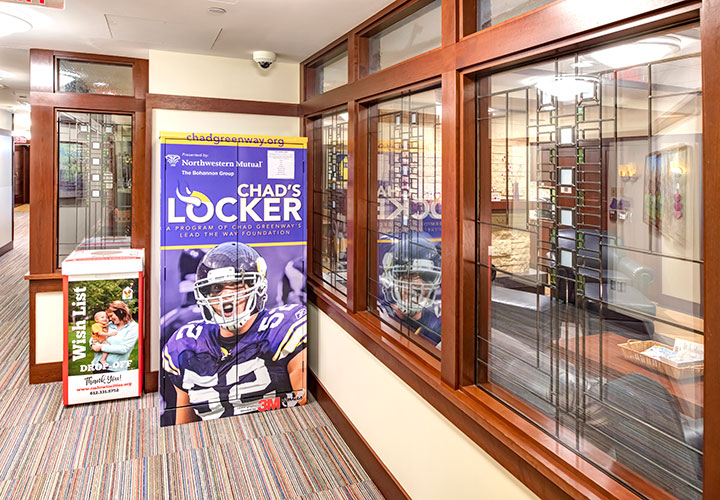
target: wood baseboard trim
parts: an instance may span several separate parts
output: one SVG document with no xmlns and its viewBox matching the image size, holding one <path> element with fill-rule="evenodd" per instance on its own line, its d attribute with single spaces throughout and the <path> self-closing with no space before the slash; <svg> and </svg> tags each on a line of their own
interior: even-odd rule
<svg viewBox="0 0 720 500">
<path fill-rule="evenodd" d="M 14 248 L 14 242 L 12 239 L 11 241 L 1 247 L 0 248 L 0 255 L 3 255 L 8 252 Z"/>
<path fill-rule="evenodd" d="M 159 371 L 153 371 L 151 372 L 145 372 L 143 380 L 144 390 L 147 393 L 157 392 L 159 383 Z"/>
<path fill-rule="evenodd" d="M 62 381 L 62 362 L 56 362 L 54 363 L 46 363 L 33 365 L 29 367 L 29 384 L 38 384 Z"/>
<path fill-rule="evenodd" d="M 308 370 L 308 388 L 337 429 L 344 440 L 384 497 L 390 500 L 399 499 L 410 500 L 410 497 L 383 463 L 346 415 L 327 391 L 312 371 Z"/>
</svg>

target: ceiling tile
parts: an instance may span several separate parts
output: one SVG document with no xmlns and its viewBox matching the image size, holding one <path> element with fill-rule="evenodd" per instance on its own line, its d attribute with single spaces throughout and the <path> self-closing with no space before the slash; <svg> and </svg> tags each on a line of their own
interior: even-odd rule
<svg viewBox="0 0 720 500">
<path fill-rule="evenodd" d="M 157 20 L 107 14 L 105 15 L 112 39 L 117 40 L 145 44 L 150 47 L 195 48 L 211 48 L 221 29 L 214 26 L 201 26 L 197 24 L 180 24 Z"/>
</svg>

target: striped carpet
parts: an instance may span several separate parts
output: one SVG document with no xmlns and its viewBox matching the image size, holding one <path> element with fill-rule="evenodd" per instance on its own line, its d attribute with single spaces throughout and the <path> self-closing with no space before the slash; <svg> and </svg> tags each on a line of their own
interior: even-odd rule
<svg viewBox="0 0 720 500">
<path fill-rule="evenodd" d="M 159 428 L 159 399 L 155 393 L 141 398 L 63 408 L 61 383 L 28 385 L 28 291 L 23 276 L 27 269 L 29 212 L 15 212 L 16 249 L 0 257 L 0 437 L 0 499 L 229 499 L 269 499 L 344 500 L 382 499 L 381 495 L 316 402 L 290 409 L 165 428 Z"/>
</svg>

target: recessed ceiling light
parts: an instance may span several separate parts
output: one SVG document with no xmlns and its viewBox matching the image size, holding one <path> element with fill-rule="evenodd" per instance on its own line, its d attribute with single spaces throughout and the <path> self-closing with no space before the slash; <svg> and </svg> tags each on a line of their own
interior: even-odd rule
<svg viewBox="0 0 720 500">
<path fill-rule="evenodd" d="M 219 15 L 224 14 L 226 13 L 226 9 L 219 7 L 211 7 L 207 9 L 209 13 Z"/>
<path fill-rule="evenodd" d="M 2 12 L 0 12 L 0 36 L 5 36 L 16 33 L 28 32 L 33 26 L 28 22 L 18 17 Z"/>
</svg>

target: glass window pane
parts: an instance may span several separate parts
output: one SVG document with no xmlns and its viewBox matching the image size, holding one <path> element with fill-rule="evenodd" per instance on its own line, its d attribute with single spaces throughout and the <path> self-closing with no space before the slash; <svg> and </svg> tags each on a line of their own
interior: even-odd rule
<svg viewBox="0 0 720 500">
<path fill-rule="evenodd" d="M 127 115 L 115 115 L 59 111 L 57 116 L 58 146 L 58 239 L 57 245 L 58 265 L 75 249 L 113 248 L 128 248 L 131 243 L 132 167 L 132 117 Z"/>
<path fill-rule="evenodd" d="M 477 24 L 478 30 L 484 29 L 553 2 L 554 0 L 477 0 Z"/>
<path fill-rule="evenodd" d="M 441 0 L 434 1 L 370 38 L 369 43 L 369 72 L 373 73 L 426 52 L 441 45 Z"/>
<path fill-rule="evenodd" d="M 345 51 L 323 64 L 315 68 L 315 94 L 321 94 L 328 91 L 343 85 L 347 84 L 348 78 L 348 54 L 346 49 Z"/>
<path fill-rule="evenodd" d="M 134 95 L 133 82 L 133 71 L 132 66 L 126 65 L 108 64 L 61 59 L 59 62 L 58 91 L 63 92 L 114 95 Z"/>
<path fill-rule="evenodd" d="M 648 496 L 656 486 L 683 500 L 702 498 L 703 372 L 704 362 L 702 192 L 702 92 L 699 27 L 694 25 L 484 77 L 477 80 L 479 190 L 477 232 L 477 384 L 507 402 L 551 435 L 620 481 Z"/>
<path fill-rule="evenodd" d="M 347 202 L 348 158 L 347 151 L 348 115 L 347 111 L 338 111 L 324 115 L 313 123 L 313 144 L 314 164 L 318 167 L 315 171 L 313 209 L 315 213 L 316 234 L 315 251 L 319 252 L 315 257 L 319 265 L 314 271 L 319 277 L 343 295 L 347 294 Z"/>
<path fill-rule="evenodd" d="M 370 108 L 369 175 L 368 292 L 369 310 L 424 348 L 437 355 L 440 346 L 441 216 L 441 97 L 440 88 L 405 96 L 376 104 Z"/>
</svg>

